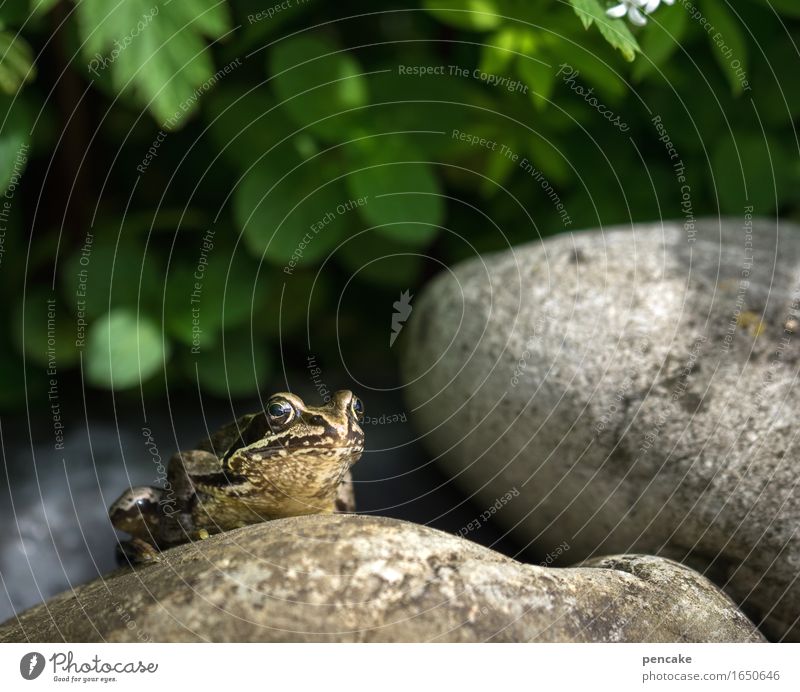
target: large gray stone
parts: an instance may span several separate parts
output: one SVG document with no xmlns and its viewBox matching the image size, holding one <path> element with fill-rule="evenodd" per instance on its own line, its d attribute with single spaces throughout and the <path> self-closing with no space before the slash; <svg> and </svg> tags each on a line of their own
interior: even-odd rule
<svg viewBox="0 0 800 692">
<path fill-rule="evenodd" d="M 800 639 L 800 466 L 798 462 L 800 329 L 800 228 L 747 218 L 699 222 L 694 236 L 674 222 L 562 235 L 468 262 L 436 278 L 417 299 L 405 333 L 404 373 L 412 416 L 428 446 L 458 481 L 488 505 L 515 486 L 521 494 L 495 513 L 496 519 L 545 552 L 565 541 L 571 560 L 609 552 L 644 552 L 665 555 L 698 567 L 724 587 L 773 638 Z"/>
<path fill-rule="evenodd" d="M 631 555 L 605 558 L 578 568 L 556 569 L 522 564 L 470 541 L 418 525 L 395 520 L 357 516 L 336 515 L 290 518 L 250 526 L 167 551 L 164 561 L 132 571 L 125 570 L 69 592 L 0 626 L 0 641 L 467 641 L 657 641 L 732 642 L 763 641 L 758 631 L 722 592 L 697 573 L 663 558 Z"/>
</svg>

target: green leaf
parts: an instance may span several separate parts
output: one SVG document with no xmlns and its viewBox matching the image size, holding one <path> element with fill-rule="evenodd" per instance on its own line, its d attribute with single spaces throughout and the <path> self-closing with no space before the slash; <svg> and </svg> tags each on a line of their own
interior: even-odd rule
<svg viewBox="0 0 800 692">
<path fill-rule="evenodd" d="M 389 237 L 413 246 L 426 246 L 439 232 L 437 225 L 442 223 L 444 216 L 444 206 L 438 181 L 428 163 L 422 161 L 384 164 L 351 173 L 347 179 L 352 196 L 368 200 L 362 211 L 362 215 L 368 222 L 379 226 L 379 232 Z"/>
<path fill-rule="evenodd" d="M 762 45 L 766 58 L 753 61 L 752 98 L 758 109 L 759 115 L 768 127 L 784 128 L 800 117 L 800 90 L 794 88 L 794 79 L 797 68 L 798 57 L 795 47 L 791 42 L 778 41 Z"/>
<path fill-rule="evenodd" d="M 4 113 L 6 120 L 0 132 L 0 193 L 9 193 L 5 201 L 12 205 L 16 189 L 22 179 L 30 154 L 30 148 L 28 142 L 28 134 L 32 117 L 26 104 L 20 98 L 14 99 L 1 95 L 0 100 L 0 112 Z"/>
<path fill-rule="evenodd" d="M 230 162 L 242 169 L 256 162 L 287 135 L 295 129 L 284 110 L 276 107 L 275 100 L 266 87 L 260 86 L 250 90 L 238 86 L 222 84 L 204 100 L 205 119 L 208 123 L 210 136 L 217 150 L 222 152 Z M 278 155 L 280 151 L 276 149 L 270 156 Z"/>
<path fill-rule="evenodd" d="M 762 135 L 749 134 L 736 136 L 735 145 L 729 134 L 720 140 L 713 154 L 714 174 L 722 213 L 740 213 L 744 205 L 752 205 L 756 214 L 770 214 L 776 209 L 776 196 L 778 201 L 785 197 L 787 192 L 797 187 L 796 175 L 793 179 L 790 167 L 782 150 L 774 141 L 764 140 Z"/>
<path fill-rule="evenodd" d="M 13 324 L 13 335 L 18 348 L 34 363 L 43 367 L 54 366 L 56 369 L 73 365 L 78 359 L 78 350 L 76 346 L 77 328 L 75 322 L 63 304 L 59 302 L 56 296 L 46 289 L 36 288 L 28 291 L 24 299 L 17 304 Z"/>
<path fill-rule="evenodd" d="M 266 297 L 256 289 L 256 277 L 257 265 L 247 257 L 237 255 L 231 264 L 229 255 L 216 247 L 207 257 L 208 263 L 200 266 L 181 263 L 171 266 L 166 282 L 164 301 L 165 327 L 170 335 L 188 345 L 195 345 L 198 341 L 204 345 L 213 345 L 219 341 L 219 332 L 242 325 L 254 318 L 253 311 L 260 313 Z M 182 241 L 191 246 L 191 241 Z"/>
<path fill-rule="evenodd" d="M 330 307 L 338 293 L 332 286 L 331 272 L 320 273 L 314 268 L 299 268 L 290 276 L 277 272 L 269 272 L 267 267 L 262 267 L 261 275 L 266 285 L 262 290 L 269 298 L 269 310 L 262 310 L 258 318 L 251 323 L 257 337 L 284 340 L 290 335 L 302 333 L 306 328 L 308 319 L 313 328 L 319 322 L 316 318 L 319 313 L 330 314 Z"/>
<path fill-rule="evenodd" d="M 278 265 L 283 265 L 287 275 L 291 275 L 295 267 L 315 262 L 326 255 L 348 232 L 346 213 L 339 214 L 337 208 L 347 201 L 347 194 L 340 180 L 326 181 L 326 176 L 321 174 L 318 160 L 304 165 L 279 182 L 282 172 L 281 163 L 272 158 L 256 165 L 248 171 L 234 192 L 234 217 L 243 233 L 246 247 L 257 260 L 265 258 Z"/>
<path fill-rule="evenodd" d="M 596 11 L 593 0 L 570 0 L 570 1 L 584 28 L 585 29 L 589 29 L 594 21 Z"/>
<path fill-rule="evenodd" d="M 86 352 L 86 379 L 95 386 L 117 390 L 129 388 L 147 380 L 159 370 L 168 356 L 168 345 L 163 342 L 161 333 L 149 319 L 125 308 L 120 308 L 111 311 L 92 324 L 88 332 Z"/>
<path fill-rule="evenodd" d="M 655 17 L 651 17 L 641 36 L 641 50 L 645 57 L 638 60 L 633 69 L 633 75 L 635 79 L 640 80 L 645 76 L 664 64 L 667 60 L 678 47 L 686 32 L 689 17 L 686 10 L 679 2 L 671 6 L 663 6 Z"/>
<path fill-rule="evenodd" d="M 635 38 L 624 21 L 620 19 L 613 19 L 607 16 L 605 8 L 600 4 L 599 0 L 569 0 L 586 30 L 594 23 L 608 43 L 620 51 L 626 60 L 633 61 L 640 49 Z"/>
<path fill-rule="evenodd" d="M 496 28 L 504 21 L 498 9 L 497 3 L 490 0 L 424 0 L 423 4 L 426 10 L 440 21 L 456 28 L 474 31 L 488 31 Z"/>
<path fill-rule="evenodd" d="M 499 155 L 493 153 L 488 155 L 481 167 L 482 172 L 485 177 L 480 183 L 480 190 L 482 195 L 487 198 L 502 194 L 504 193 L 501 186 L 505 187 L 509 179 L 518 168 L 519 163 L 504 155 Z M 512 152 L 520 152 L 520 143 L 516 140 L 511 140 L 507 138 L 506 142 Z"/>
<path fill-rule="evenodd" d="M 541 109 L 547 106 L 549 100 L 552 95 L 555 84 L 555 70 L 551 67 L 538 60 L 531 58 L 523 58 L 518 60 L 517 66 L 517 70 L 521 78 L 529 87 L 529 96 L 536 107 Z"/>
<path fill-rule="evenodd" d="M 10 31 L 1 31 L 0 36 L 0 89 L 7 94 L 15 94 L 23 84 L 34 81 L 36 75 L 36 69 L 32 62 L 34 58 L 32 49 L 22 37 Z"/>
<path fill-rule="evenodd" d="M 351 196 L 366 201 L 358 210 L 368 223 L 378 226 L 377 232 L 395 240 L 416 247 L 427 245 L 439 232 L 438 226 L 444 221 L 445 207 L 439 182 L 431 165 L 422 158 L 409 143 L 400 138 L 379 137 L 375 139 L 362 141 L 358 151 L 350 154 L 352 161 L 347 181 Z"/>
<path fill-rule="evenodd" d="M 79 26 L 90 69 L 96 78 L 101 71 L 111 70 L 115 89 L 130 96 L 149 109 L 165 129 L 176 129 L 182 125 L 187 114 L 194 110 L 202 94 L 239 65 L 234 62 L 215 72 L 205 38 L 218 39 L 230 29 L 227 5 L 219 0 L 128 0 L 115 4 L 100 0 L 83 0 L 78 6 Z"/>
<path fill-rule="evenodd" d="M 405 244 L 379 234 L 374 230 L 369 230 L 360 234 L 343 245 L 337 253 L 336 258 L 347 269 L 349 274 L 356 275 L 359 279 L 377 285 L 406 288 L 415 285 L 421 270 L 423 258 Z"/>
<path fill-rule="evenodd" d="M 797 0 L 754 0 L 759 4 L 775 10 L 780 14 L 786 15 L 791 17 L 800 18 L 800 4 L 798 4 Z"/>
<path fill-rule="evenodd" d="M 487 111 L 477 109 L 498 109 L 498 99 L 502 92 L 497 89 L 487 89 L 485 85 L 472 76 L 472 70 L 467 77 L 449 75 L 418 77 L 407 75 L 398 75 L 396 65 L 394 71 L 376 74 L 370 80 L 370 90 L 374 99 L 366 113 L 368 117 L 364 130 L 368 133 L 376 133 L 425 130 L 431 133 L 415 136 L 416 146 L 438 160 L 449 160 L 448 151 L 463 149 L 463 144 L 436 133 L 470 129 Z M 426 53 L 414 57 L 415 64 L 435 64 L 436 58 Z M 352 146 L 360 148 L 362 144 L 355 141 Z M 520 103 L 524 104 L 524 97 L 518 96 Z M 505 105 L 500 105 L 499 110 L 503 111 Z"/>
<path fill-rule="evenodd" d="M 192 294 L 195 288 L 194 267 L 184 264 L 171 265 L 166 282 L 164 301 L 164 326 L 167 333 L 177 341 L 189 346 L 212 347 L 216 342 L 218 337 L 217 330 L 220 324 L 217 311 L 206 311 L 198 299 L 196 304 L 192 302 Z"/>
<path fill-rule="evenodd" d="M 41 391 L 46 391 L 49 384 L 45 381 L 40 382 L 44 377 L 45 370 L 40 367 L 29 369 L 27 384 L 26 380 L 26 369 L 21 366 L 18 353 L 3 338 L 0 342 L 0 356 L 4 363 L 16 365 L 12 367 L 5 367 L 0 370 L 0 409 L 22 411 L 26 402 L 26 385 L 34 392 L 39 386 Z M 31 380 L 34 373 L 37 379 L 34 383 Z"/>
<path fill-rule="evenodd" d="M 521 147 L 529 153 L 529 159 L 541 170 L 551 183 L 566 186 L 571 182 L 575 174 L 573 168 L 569 165 L 571 160 L 561 147 L 557 146 L 553 140 L 536 135 L 531 135 L 525 139 Z"/>
<path fill-rule="evenodd" d="M 733 93 L 738 96 L 744 89 L 740 78 L 737 74 L 737 69 L 746 79 L 747 59 L 747 47 L 746 40 L 736 20 L 724 4 L 718 0 L 711 0 L 711 2 L 702 2 L 702 9 L 713 28 L 708 31 L 708 36 L 714 58 L 720 66 L 729 82 Z"/>
<path fill-rule="evenodd" d="M 150 208 L 139 211 L 131 211 L 125 216 L 124 229 L 126 233 L 146 235 L 150 233 L 168 232 L 173 233 L 178 229 L 182 231 L 206 229 L 212 222 L 213 214 L 199 206 L 193 207 L 162 207 L 155 210 Z"/>
<path fill-rule="evenodd" d="M 500 29 L 488 38 L 481 51 L 480 67 L 483 72 L 497 74 L 507 71 L 517 57 L 519 38 L 520 31 L 517 27 L 509 26 Z"/>
<path fill-rule="evenodd" d="M 163 287 L 163 282 L 153 260 L 152 250 L 145 255 L 145 244 L 131 240 L 121 240 L 118 245 L 116 235 L 112 229 L 106 228 L 92 234 L 93 241 L 86 246 L 88 254 L 80 250 L 69 256 L 59 271 L 63 294 L 75 313 L 82 312 L 89 321 L 101 316 L 113 307 L 126 306 L 135 310 L 141 303 L 155 305 Z"/>
<path fill-rule="evenodd" d="M 366 80 L 356 59 L 348 52 L 340 52 L 336 45 L 323 36 L 300 36 L 281 41 L 271 51 L 268 66 L 275 92 L 289 116 L 301 127 L 307 126 L 316 134 L 340 142 L 344 131 L 351 129 L 361 116 L 358 112 L 348 113 L 351 109 L 357 109 L 367 104 L 369 100 Z"/>
<path fill-rule="evenodd" d="M 528 94 L 535 106 L 540 109 L 546 106 L 547 102 L 553 91 L 555 72 L 549 64 L 550 60 L 544 58 L 542 46 L 550 41 L 550 37 L 527 27 L 509 26 L 499 29 L 484 46 L 481 55 L 481 70 L 487 73 L 498 75 L 510 72 L 512 64 L 516 63 L 516 72 L 529 88 Z"/>
<path fill-rule="evenodd" d="M 621 101 L 628 92 L 629 87 L 617 72 L 615 72 L 612 65 L 608 64 L 602 54 L 587 50 L 577 50 L 567 42 L 561 41 L 549 49 L 548 53 L 553 56 L 552 63 L 560 68 L 563 65 L 575 70 L 575 73 L 567 71 L 556 77 L 565 82 L 565 87 L 556 82 L 560 89 L 566 90 L 567 79 L 578 82 L 582 84 L 587 83 L 599 90 L 603 96 L 611 101 Z"/>
<path fill-rule="evenodd" d="M 262 387 L 272 369 L 268 351 L 263 345 L 253 343 L 249 330 L 241 330 L 225 336 L 225 343 L 212 350 L 202 349 L 199 354 L 191 355 L 184 363 L 184 369 L 193 382 L 199 380 L 202 389 L 221 397 L 238 397 L 256 394 Z"/>
<path fill-rule="evenodd" d="M 30 9 L 25 0 L 7 1 L 0 2 L 0 29 L 7 27 L 18 27 L 26 23 L 30 13 Z M 27 30 L 31 26 L 26 26 Z"/>
<path fill-rule="evenodd" d="M 31 12 L 34 15 L 43 15 L 49 12 L 52 8 L 56 6 L 60 0 L 30 0 Z"/>
</svg>

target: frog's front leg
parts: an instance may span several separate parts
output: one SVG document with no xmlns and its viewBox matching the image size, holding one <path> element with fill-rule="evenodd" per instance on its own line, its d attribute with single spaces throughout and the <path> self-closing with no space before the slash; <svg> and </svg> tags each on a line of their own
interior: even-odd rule
<svg viewBox="0 0 800 692">
<path fill-rule="evenodd" d="M 175 453 L 171 458 L 168 467 L 168 483 L 173 489 L 179 502 L 187 503 L 195 492 L 195 485 L 192 479 L 196 478 L 200 479 L 222 473 L 223 469 L 222 461 L 212 453 L 204 450 L 192 450 Z"/>
<path fill-rule="evenodd" d="M 221 462 L 214 454 L 200 449 L 175 453 L 170 459 L 162 503 L 164 515 L 160 527 L 160 545 L 165 548 L 189 542 L 197 538 L 198 528 L 194 519 L 193 509 L 196 504 L 196 493 L 195 480 L 221 472 Z"/>
</svg>

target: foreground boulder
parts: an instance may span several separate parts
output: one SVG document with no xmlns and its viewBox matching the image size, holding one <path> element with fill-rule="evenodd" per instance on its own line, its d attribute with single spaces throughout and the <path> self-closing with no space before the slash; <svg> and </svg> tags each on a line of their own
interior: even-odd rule
<svg viewBox="0 0 800 692">
<path fill-rule="evenodd" d="M 167 551 L 164 561 L 132 571 L 126 570 L 76 589 L 29 611 L 0 627 L 0 641 L 309 641 L 659 641 L 734 642 L 761 641 L 760 635 L 729 599 L 699 574 L 666 559 L 633 555 L 604 558 L 578 568 L 554 569 L 522 564 L 469 541 L 419 525 L 389 519 L 339 515 L 290 518 L 251 526 Z"/>
<path fill-rule="evenodd" d="M 515 487 L 520 495 L 496 512 L 495 519 L 545 551 L 567 539 L 572 559 L 610 552 L 654 552 L 694 566 L 725 588 L 772 637 L 800 640 L 800 477 L 798 425 L 800 391 L 800 228 L 744 218 L 700 222 L 688 234 L 681 224 L 655 224 L 564 235 L 467 262 L 435 279 L 417 300 L 407 327 L 404 370 L 410 409 L 427 445 L 455 478 L 489 506 Z"/>
</svg>

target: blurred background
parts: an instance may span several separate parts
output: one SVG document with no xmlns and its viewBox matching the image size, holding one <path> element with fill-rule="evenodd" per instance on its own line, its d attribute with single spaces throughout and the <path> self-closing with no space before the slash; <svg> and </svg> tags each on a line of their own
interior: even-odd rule
<svg viewBox="0 0 800 692">
<path fill-rule="evenodd" d="M 367 404 L 367 452 L 355 469 L 359 510 L 405 518 L 457 532 L 483 510 L 442 475 L 417 441 L 402 396 L 398 366 L 405 322 L 413 319 L 413 298 L 428 279 L 461 259 L 563 232 L 663 218 L 682 219 L 742 213 L 741 199 L 752 200 L 754 214 L 799 219 L 800 185 L 797 132 L 800 7 L 794 0 L 681 0 L 656 8 L 644 26 L 605 15 L 617 2 L 601 0 L 442 0 L 370 3 L 304 0 L 6 0 L 0 4 L 0 276 L 5 329 L 0 332 L 0 440 L 3 456 L 0 496 L 0 619 L 112 568 L 115 536 L 104 512 L 127 485 L 154 482 L 156 465 L 237 415 L 256 410 L 273 391 L 292 390 L 314 403 L 340 388 L 354 389 Z M 469 537 L 533 562 L 542 557 L 486 524 Z"/>
</svg>

